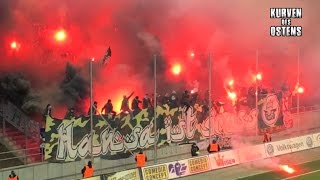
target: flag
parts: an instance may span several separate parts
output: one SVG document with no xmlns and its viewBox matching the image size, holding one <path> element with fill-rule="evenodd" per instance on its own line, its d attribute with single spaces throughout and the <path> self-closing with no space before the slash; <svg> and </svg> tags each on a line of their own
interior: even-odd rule
<svg viewBox="0 0 320 180">
<path fill-rule="evenodd" d="M 103 64 L 105 64 L 105 63 L 111 56 L 111 49 L 109 45 L 109 49 L 108 47 L 106 54 L 104 56 L 102 62 L 103 60 Z"/>
</svg>

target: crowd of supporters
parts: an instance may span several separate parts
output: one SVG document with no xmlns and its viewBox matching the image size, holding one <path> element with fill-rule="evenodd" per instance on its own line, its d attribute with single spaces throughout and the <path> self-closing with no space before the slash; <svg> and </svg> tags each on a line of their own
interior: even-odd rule
<svg viewBox="0 0 320 180">
<path fill-rule="evenodd" d="M 134 114 L 146 108 L 152 108 L 155 104 L 158 106 L 161 105 L 168 105 L 170 109 L 179 107 L 186 107 L 185 110 L 186 111 L 192 106 L 196 104 L 201 104 L 204 112 L 209 111 L 209 91 L 201 92 L 184 90 L 186 91 L 180 92 L 173 91 L 170 93 L 156 94 L 156 104 L 155 99 L 154 93 L 150 95 L 147 93 L 141 98 L 133 92 L 128 95 L 123 95 L 120 109 L 114 109 L 114 107 L 111 99 L 108 99 L 106 103 L 102 106 L 98 108 L 98 102 L 94 101 L 92 109 L 92 115 L 103 114 L 111 114 L 112 116 L 116 116 L 117 112 L 121 113 Z M 234 109 L 237 109 L 241 106 L 246 106 L 252 109 L 256 107 L 256 90 L 257 90 L 259 98 L 260 97 L 267 94 L 274 93 L 281 93 L 286 94 L 283 96 L 291 96 L 291 92 L 289 92 L 288 85 L 284 84 L 280 89 L 276 90 L 259 87 L 256 89 L 256 87 L 248 87 L 250 88 L 243 87 L 235 89 L 231 89 L 238 95 L 233 104 Z M 228 98 L 221 98 L 211 101 L 211 106 L 215 108 L 231 102 Z M 69 108 L 64 118 L 67 119 L 75 116 L 75 112 L 76 112 L 74 108 Z M 43 115 L 51 115 L 52 107 L 49 103 Z M 91 114 L 91 109 L 90 106 L 87 115 L 90 116 Z M 230 89 L 225 89 L 228 91 Z"/>
</svg>

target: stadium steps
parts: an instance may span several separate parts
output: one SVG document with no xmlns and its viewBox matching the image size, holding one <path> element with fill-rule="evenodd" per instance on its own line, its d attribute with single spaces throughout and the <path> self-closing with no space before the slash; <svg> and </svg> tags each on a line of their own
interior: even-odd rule
<svg viewBox="0 0 320 180">
<path fill-rule="evenodd" d="M 28 138 L 21 132 L 15 129 L 13 126 L 7 125 L 5 130 L 5 134 L 3 134 L 3 131 L 1 127 L 0 130 L 0 137 L 5 145 L 12 151 L 16 151 L 13 153 L 22 161 L 28 164 L 31 163 L 39 162 L 42 160 L 42 156 L 40 153 L 40 142 L 36 140 Z M 27 156 L 27 159 L 23 158 L 23 157 Z M 26 150 L 23 149 L 28 149 Z"/>
</svg>

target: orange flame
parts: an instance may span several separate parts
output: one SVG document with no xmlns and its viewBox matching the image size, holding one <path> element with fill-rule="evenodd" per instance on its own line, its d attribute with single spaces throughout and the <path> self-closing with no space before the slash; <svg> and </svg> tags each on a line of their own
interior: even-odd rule
<svg viewBox="0 0 320 180">
<path fill-rule="evenodd" d="M 16 49 L 18 46 L 16 41 L 11 42 L 11 45 L 10 45 L 12 49 Z"/>
<path fill-rule="evenodd" d="M 228 91 L 227 94 L 228 92 L 228 96 L 231 101 L 232 101 L 232 102 L 234 106 L 237 100 L 237 94 L 234 92 L 232 92 Z"/>
<path fill-rule="evenodd" d="M 233 86 L 234 82 L 234 80 L 230 80 L 228 83 L 229 86 Z"/>
<path fill-rule="evenodd" d="M 295 170 L 287 165 L 282 165 L 278 166 L 281 167 L 279 168 L 286 172 L 290 174 L 294 173 L 295 171 Z"/>
<path fill-rule="evenodd" d="M 175 75 L 179 75 L 181 72 L 181 65 L 179 64 L 174 64 L 172 67 L 172 73 Z"/>
<path fill-rule="evenodd" d="M 261 73 L 259 73 L 256 75 L 256 79 L 260 81 L 261 79 L 262 81 L 262 77 Z"/>
<path fill-rule="evenodd" d="M 61 41 L 65 41 L 66 37 L 67 36 L 65 31 L 64 30 L 60 30 L 55 33 L 55 37 L 56 41 L 63 42 Z"/>
<path fill-rule="evenodd" d="M 302 87 L 298 87 L 297 92 L 301 94 L 304 92 L 304 88 Z"/>
</svg>

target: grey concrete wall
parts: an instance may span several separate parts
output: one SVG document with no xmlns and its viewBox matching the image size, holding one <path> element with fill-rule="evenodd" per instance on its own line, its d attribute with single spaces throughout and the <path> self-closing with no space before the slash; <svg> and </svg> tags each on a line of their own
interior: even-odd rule
<svg viewBox="0 0 320 180">
<path fill-rule="evenodd" d="M 14 170 L 21 180 L 41 180 L 48 179 L 65 180 L 80 179 L 82 175 L 81 174 L 81 170 L 88 160 L 83 160 L 81 161 L 65 163 L 42 163 L 28 166 L 24 166 L 0 170 L 0 180 L 6 180 L 11 171 Z M 106 160 L 98 158 L 94 158 L 95 175 L 103 174 L 135 168 L 134 156 L 130 158 L 117 160 Z M 157 154 L 157 163 L 161 163 L 168 162 L 191 157 L 190 152 L 190 145 L 183 145 L 181 146 L 175 145 L 173 146 L 169 146 L 164 148 L 158 149 Z M 148 159 L 147 165 L 154 165 L 153 155 L 153 151 L 151 150 L 146 152 Z"/>
<path fill-rule="evenodd" d="M 11 170 L 15 170 L 19 176 L 21 180 L 40 180 L 49 179 L 64 180 L 81 179 L 81 170 L 88 160 L 83 160 L 81 161 L 65 163 L 51 163 L 33 164 L 33 165 L 0 170 L 0 180 L 6 180 Z M 312 133 L 312 131 L 319 131 L 314 129 L 312 130 L 307 130 L 311 128 L 320 127 L 320 112 L 307 112 L 305 113 L 301 113 L 300 118 L 300 127 L 298 127 L 298 123 L 294 123 L 294 127 L 281 133 L 274 136 L 275 140 L 280 139 L 297 136 L 304 133 Z M 134 158 L 132 157 L 127 159 L 115 160 L 105 160 L 98 158 L 94 159 L 94 164 L 96 171 L 95 173 L 96 175 L 109 173 L 133 168 L 135 167 Z M 157 163 L 161 163 L 190 158 L 190 145 L 185 145 L 181 146 L 175 145 L 165 147 L 157 150 L 158 159 Z M 145 152 L 149 160 L 147 165 L 153 165 L 153 151 L 152 150 Z M 247 140 L 256 143 L 261 143 L 261 137 L 252 137 Z M 294 121 L 297 122 L 297 116 L 293 114 Z"/>
</svg>

